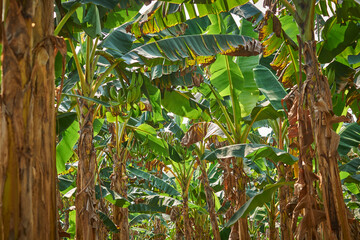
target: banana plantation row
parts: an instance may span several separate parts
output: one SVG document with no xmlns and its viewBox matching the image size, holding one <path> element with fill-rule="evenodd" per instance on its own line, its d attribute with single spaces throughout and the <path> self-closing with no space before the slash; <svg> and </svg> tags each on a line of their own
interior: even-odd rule
<svg viewBox="0 0 360 240">
<path fill-rule="evenodd" d="M 360 5 L 358 0 L 265 0 L 262 8 L 258 1 L 236 0 L 61 0 L 17 1 L 2 1 L 1 48 L 2 55 L 0 110 L 0 239 L 116 239 L 187 239 L 243 240 L 252 239 L 360 239 L 360 160 L 359 156 L 360 132 Z"/>
</svg>

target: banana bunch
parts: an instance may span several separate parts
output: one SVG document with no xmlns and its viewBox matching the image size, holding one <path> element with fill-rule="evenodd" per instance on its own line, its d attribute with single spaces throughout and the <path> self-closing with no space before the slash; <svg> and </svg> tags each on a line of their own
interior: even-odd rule
<svg viewBox="0 0 360 240">
<path fill-rule="evenodd" d="M 133 71 L 132 78 L 130 84 L 127 89 L 127 103 L 132 104 L 132 103 L 136 103 L 140 98 L 142 93 L 141 91 L 141 87 L 143 83 L 143 79 L 141 74 L 138 74 L 138 75 L 134 72 Z"/>
<path fill-rule="evenodd" d="M 115 105 L 123 105 L 125 102 L 125 93 L 124 95 L 123 91 L 117 91 L 116 87 L 115 86 L 111 86 L 109 90 L 109 93 L 111 101 L 113 101 L 119 103 Z"/>
</svg>

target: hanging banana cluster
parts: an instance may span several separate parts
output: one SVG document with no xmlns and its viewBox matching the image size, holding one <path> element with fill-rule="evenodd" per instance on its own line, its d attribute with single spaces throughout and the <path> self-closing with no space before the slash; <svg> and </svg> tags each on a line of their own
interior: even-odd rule
<svg viewBox="0 0 360 240">
<path fill-rule="evenodd" d="M 116 87 L 112 85 L 109 89 L 109 92 L 110 100 L 117 103 L 119 104 L 111 104 L 114 105 L 122 105 L 126 103 L 132 105 L 133 103 L 137 103 L 141 96 L 141 89 L 143 82 L 143 78 L 141 74 L 137 74 L 133 72 L 130 84 L 126 89 L 126 90 L 120 88 L 119 92 Z"/>
<path fill-rule="evenodd" d="M 138 74 L 138 75 L 134 72 L 133 71 L 131 82 L 128 88 L 127 89 L 127 103 L 131 104 L 134 103 L 135 103 L 140 99 L 141 95 L 141 87 L 143 83 L 143 79 L 141 74 Z"/>
<path fill-rule="evenodd" d="M 109 93 L 111 100 L 116 102 L 120 104 L 118 105 L 122 105 L 125 103 L 125 99 L 124 97 L 125 95 L 122 90 L 118 91 L 117 90 L 115 86 L 111 86 L 109 92 Z"/>
</svg>

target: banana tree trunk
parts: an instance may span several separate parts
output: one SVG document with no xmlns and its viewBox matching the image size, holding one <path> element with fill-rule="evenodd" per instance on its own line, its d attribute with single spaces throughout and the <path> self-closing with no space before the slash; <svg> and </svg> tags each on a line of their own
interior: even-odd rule
<svg viewBox="0 0 360 240">
<path fill-rule="evenodd" d="M 182 230 L 182 227 L 180 221 L 176 221 L 178 222 L 175 222 L 176 226 L 176 234 L 175 239 L 178 240 L 183 240 L 184 238 L 184 234 Z"/>
<path fill-rule="evenodd" d="M 183 201 L 183 207 L 182 211 L 183 217 L 184 228 L 185 236 L 185 240 L 189 240 L 193 239 L 191 237 L 192 231 L 191 233 L 191 228 L 189 216 L 188 196 L 188 192 L 184 189 L 183 190 L 183 197 L 182 195 Z"/>
<path fill-rule="evenodd" d="M 270 232 L 269 236 L 269 240 L 275 240 L 279 239 L 279 236 L 278 231 L 276 227 L 276 214 L 277 210 L 275 204 L 275 195 L 273 195 L 270 204 L 270 212 L 268 213 L 269 215 L 269 228 Z"/>
<path fill-rule="evenodd" d="M 207 204 L 210 217 L 214 238 L 214 240 L 220 240 L 220 234 L 218 225 L 217 218 L 215 211 L 215 207 L 212 190 L 210 186 L 208 176 L 205 167 L 205 163 L 198 160 L 200 168 L 202 172 L 202 181 L 204 186 L 206 199 Z"/>
<path fill-rule="evenodd" d="M 113 190 L 121 194 L 122 197 L 127 198 L 127 183 L 126 166 L 125 161 L 121 161 L 122 157 L 118 158 L 116 153 L 115 156 L 113 177 L 112 180 Z M 114 217 L 113 218 L 114 222 L 119 228 L 119 232 L 112 235 L 114 240 L 124 240 L 129 239 L 129 233 L 128 212 L 128 208 L 124 208 L 118 207 L 114 205 L 113 208 L 113 213 Z"/>
<path fill-rule="evenodd" d="M 319 64 L 317 61 L 315 45 L 313 41 L 307 41 L 304 46 L 305 66 L 307 78 L 303 87 L 304 95 L 308 105 L 315 143 L 317 153 L 317 157 L 321 179 L 322 194 L 327 226 L 331 233 L 331 237 L 337 239 L 351 239 L 347 213 L 344 201 L 343 196 L 337 161 L 339 157 L 337 150 L 341 137 L 332 130 L 332 124 L 337 121 L 338 117 L 331 114 L 332 110 L 332 102 L 330 89 L 327 78 L 323 76 L 319 68 Z"/>
<path fill-rule="evenodd" d="M 54 86 L 54 39 L 51 35 L 53 31 L 53 1 L 47 0 L 40 1 L 7 1 L 1 4 L 1 13 L 8 13 L 2 18 L 6 21 L 2 28 L 2 70 L 3 74 L 1 86 L 0 107 L 0 127 L 1 131 L 0 148 L 0 239 L 36 239 L 39 235 L 46 239 L 58 239 L 56 218 L 57 214 L 56 199 L 55 133 Z"/>
<path fill-rule="evenodd" d="M 281 240 L 288 240 L 293 239 L 291 228 L 291 220 L 288 215 L 286 211 L 286 207 L 289 201 L 290 197 L 290 190 L 289 186 L 285 185 L 280 187 L 279 192 L 279 204 L 280 218 L 280 222 Z M 285 164 L 280 161 L 277 165 L 277 170 L 279 177 L 279 179 L 285 181 L 289 182 L 293 180 L 291 172 L 291 166 Z M 278 127 L 279 131 L 277 133 L 278 149 L 284 149 L 284 142 L 283 135 L 284 137 L 283 126 L 283 121 L 281 117 L 278 123 Z"/>
<path fill-rule="evenodd" d="M 281 186 L 279 190 L 279 197 L 280 219 L 280 223 L 281 239 L 284 240 L 289 240 L 293 239 L 292 235 L 291 226 L 291 220 L 288 215 L 286 211 L 286 207 L 289 201 L 290 197 L 290 190 L 289 186 Z M 288 182 L 292 181 L 292 179 L 288 177 L 289 173 L 291 169 L 291 166 L 285 166 L 285 164 L 279 162 L 278 167 L 279 179 L 283 179 Z"/>
<path fill-rule="evenodd" d="M 239 238 L 239 240 L 246 240 L 250 239 L 248 228 L 247 218 L 240 218 L 240 220 L 238 220 Z M 240 186 L 240 193 L 239 200 L 238 204 L 239 208 L 246 203 L 246 197 L 245 184 L 242 184 L 242 186 Z"/>
<path fill-rule="evenodd" d="M 234 168 L 234 172 L 237 186 L 237 195 L 238 195 L 236 203 L 236 212 L 242 206 L 246 203 L 246 189 L 245 189 L 247 178 L 245 171 L 244 173 L 243 164 L 243 160 L 240 158 L 236 158 L 236 164 Z M 232 231 L 236 232 L 238 236 L 238 237 L 233 235 L 235 234 L 232 234 L 233 238 L 232 239 L 246 240 L 250 239 L 250 236 L 248 230 L 248 225 L 247 218 L 240 218 L 237 223 L 238 224 L 234 224 Z M 235 161 L 233 161 L 234 165 Z"/>
<path fill-rule="evenodd" d="M 80 134 L 78 146 L 78 155 L 79 159 L 77 177 L 77 192 L 75 201 L 76 211 L 76 239 L 83 240 L 93 240 L 98 238 L 97 231 L 97 222 L 98 224 L 97 214 L 95 210 L 95 181 L 96 159 L 95 150 L 93 144 L 93 120 L 95 108 L 93 104 L 89 104 L 86 100 L 80 99 L 78 101 L 80 112 Z"/>
<path fill-rule="evenodd" d="M 337 149 L 340 139 L 339 135 L 332 130 L 332 124 L 342 119 L 332 114 L 332 102 L 331 93 L 327 78 L 322 75 L 316 52 L 316 44 L 314 36 L 315 0 L 308 1 L 302 0 L 294 0 L 297 16 L 296 20 L 299 27 L 301 48 L 303 48 L 304 64 L 304 70 L 306 74 L 306 79 L 304 83 L 300 83 L 299 87 L 302 101 L 300 102 L 300 106 L 304 104 L 308 110 L 310 119 L 312 132 L 307 131 L 307 129 L 303 128 L 302 136 L 306 138 L 310 137 L 314 139 L 316 152 L 316 157 L 319 167 L 321 188 L 327 227 L 330 232 L 331 237 L 337 239 L 351 239 L 347 213 L 343 197 L 337 161 L 339 157 Z M 304 144 L 299 151 L 303 152 L 307 151 L 308 146 Z"/>
<path fill-rule="evenodd" d="M 250 239 L 250 237 L 248 231 L 248 227 L 247 218 L 240 218 L 232 227 L 230 235 L 230 240 L 245 240 Z M 244 203 L 245 205 L 246 199 L 245 184 L 239 186 L 238 193 L 238 198 L 236 202 L 236 207 L 234 212 L 236 212 Z"/>
</svg>

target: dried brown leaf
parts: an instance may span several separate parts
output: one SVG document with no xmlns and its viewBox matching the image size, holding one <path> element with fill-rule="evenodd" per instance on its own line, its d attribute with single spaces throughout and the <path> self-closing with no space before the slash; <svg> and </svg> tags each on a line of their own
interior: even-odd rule
<svg viewBox="0 0 360 240">
<path fill-rule="evenodd" d="M 204 122 L 201 122 L 193 124 L 182 139 L 181 142 L 182 145 L 188 147 L 191 145 L 200 141 L 206 136 L 207 128 L 208 123 Z"/>
</svg>

